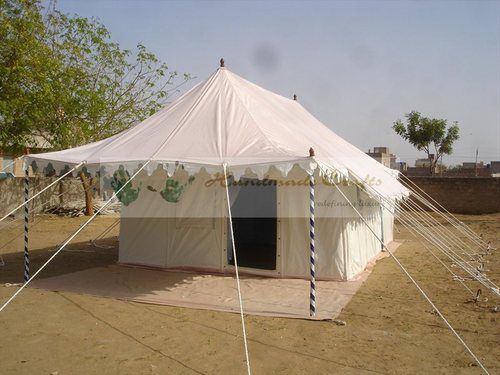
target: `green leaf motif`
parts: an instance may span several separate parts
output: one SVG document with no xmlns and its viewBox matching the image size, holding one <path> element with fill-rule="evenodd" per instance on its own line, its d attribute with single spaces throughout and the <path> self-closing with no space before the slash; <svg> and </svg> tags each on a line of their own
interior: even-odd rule
<svg viewBox="0 0 500 375">
<path fill-rule="evenodd" d="M 120 165 L 119 169 L 114 172 L 112 180 L 111 185 L 117 195 L 119 201 L 126 206 L 137 200 L 140 191 L 140 187 L 136 188 L 137 189 L 132 188 L 131 183 L 126 184 L 130 179 L 130 175 L 127 170 L 126 171 L 122 165 Z"/>
<path fill-rule="evenodd" d="M 179 202 L 186 186 L 191 184 L 195 178 L 194 176 L 190 176 L 187 183 L 181 184 L 177 181 L 172 178 L 167 178 L 165 185 L 165 189 L 160 192 L 160 194 L 164 200 L 171 203 L 175 203 Z"/>
</svg>

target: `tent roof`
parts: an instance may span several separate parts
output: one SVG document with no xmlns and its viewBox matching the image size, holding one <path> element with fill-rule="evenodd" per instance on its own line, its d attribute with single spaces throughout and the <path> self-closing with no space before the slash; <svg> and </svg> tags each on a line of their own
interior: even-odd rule
<svg viewBox="0 0 500 375">
<path fill-rule="evenodd" d="M 385 196 L 397 196 L 406 195 L 406 190 L 395 178 L 394 172 L 376 161 L 337 135 L 315 118 L 296 101 L 281 96 L 264 89 L 221 67 L 207 79 L 155 114 L 135 126 L 107 139 L 79 147 L 56 152 L 30 155 L 28 160 L 61 162 L 70 165 L 79 163 L 85 160 L 87 165 L 96 165 L 104 163 L 122 163 L 151 161 L 160 163 L 177 162 L 184 164 L 219 167 L 226 162 L 229 169 L 260 165 L 289 165 L 284 170 L 288 171 L 293 163 L 310 161 L 308 149 L 313 146 L 316 155 L 314 159 L 324 173 L 339 173 L 347 177 L 376 181 L 375 189 Z"/>
</svg>

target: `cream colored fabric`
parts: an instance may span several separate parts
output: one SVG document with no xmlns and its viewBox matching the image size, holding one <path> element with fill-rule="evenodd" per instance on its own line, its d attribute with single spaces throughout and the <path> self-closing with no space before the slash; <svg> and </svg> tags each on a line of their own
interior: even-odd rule
<svg viewBox="0 0 500 375">
<path fill-rule="evenodd" d="M 136 201 L 127 206 L 122 205 L 121 216 L 119 261 L 123 263 L 130 263 L 161 267 L 192 267 L 205 269 L 222 270 L 223 232 L 223 227 L 225 212 L 225 191 L 219 184 L 206 184 L 212 178 L 207 174 L 202 172 L 196 175 L 191 184 L 187 183 L 188 176 L 182 170 L 173 175 L 175 180 L 187 184 L 179 202 L 168 202 L 159 194 L 165 187 L 167 176 L 164 172 L 158 171 L 151 176 L 141 175 L 133 185 L 142 189 Z"/>
<path fill-rule="evenodd" d="M 190 268 L 223 272 L 231 270 L 227 263 L 227 203 L 225 199 L 225 187 L 206 172 L 197 173 L 191 183 L 186 183 L 189 175 L 180 169 L 173 175 L 173 179 L 186 185 L 178 203 L 167 202 L 160 195 L 168 177 L 164 171 L 158 171 L 151 176 L 143 174 L 132 184 L 142 189 L 137 200 L 129 205 L 122 207 L 119 259 L 121 263 L 136 264 L 166 268 Z M 380 243 L 333 185 L 321 179 L 317 171 L 316 176 L 316 275 L 319 280 L 349 280 L 364 270 L 367 264 L 382 251 Z M 310 273 L 309 246 L 309 192 L 307 172 L 295 165 L 286 178 L 277 180 L 277 269 L 264 274 L 276 277 L 294 277 L 307 279 Z M 385 211 L 382 225 L 380 205 L 353 185 L 342 184 L 338 186 L 360 212 L 378 236 L 382 237 L 382 226 L 386 244 L 392 241 L 392 215 Z M 262 274 L 261 270 L 245 269 L 247 273 Z M 268 176 L 277 179 L 281 175 L 276 170 Z"/>
<path fill-rule="evenodd" d="M 273 276 L 307 278 L 309 274 L 309 195 L 307 177 L 309 173 L 316 173 L 316 225 L 317 277 L 321 279 L 349 279 L 361 271 L 381 249 L 378 241 L 330 183 L 341 180 L 359 180 L 383 197 L 395 200 L 406 196 L 408 192 L 397 180 L 397 172 L 390 170 L 338 136 L 312 116 L 296 101 L 277 95 L 251 83 L 224 68 L 220 68 L 206 80 L 154 115 L 128 130 L 102 141 L 68 150 L 27 156 L 28 161 L 76 164 L 85 160 L 88 168 L 101 166 L 111 173 L 122 163 L 131 175 L 139 164 L 150 161 L 144 171 L 130 184 L 133 189 L 140 189 L 138 199 L 122 209 L 122 224 L 120 236 L 120 261 L 164 267 L 191 267 L 224 271 L 227 267 L 227 233 L 225 191 L 219 182 L 206 187 L 206 182 L 222 172 L 222 164 L 227 162 L 229 171 L 237 181 L 242 176 L 268 177 L 279 180 L 304 182 L 296 185 L 278 185 L 278 264 Z M 381 219 L 380 208 L 374 204 L 357 207 L 379 236 L 384 225 L 384 238 L 388 243 L 392 237 L 392 216 Z M 165 187 L 167 175 L 184 186 L 181 200 L 177 203 L 164 201 L 160 193 Z M 374 202 L 353 184 L 340 187 L 354 204 Z M 314 147 L 315 157 L 309 157 L 309 147 Z M 196 178 L 190 183 L 189 175 Z"/>
<path fill-rule="evenodd" d="M 111 163 L 131 164 L 129 169 L 135 169 L 138 163 L 153 159 L 147 167 L 150 174 L 159 163 L 170 169 L 175 162 L 180 162 L 196 174 L 203 165 L 209 168 L 211 173 L 224 163 L 228 164 L 229 171 L 238 176 L 248 168 L 257 171 L 267 170 L 271 166 L 276 166 L 285 176 L 295 162 L 308 163 L 309 148 L 313 147 L 316 153 L 314 160 L 325 174 L 338 173 L 347 178 L 375 181 L 373 188 L 384 197 L 399 198 L 409 193 L 395 178 L 395 172 L 385 167 L 337 135 L 315 118 L 296 101 L 275 94 L 251 83 L 224 68 L 220 68 L 207 79 L 149 118 L 129 129 L 110 138 L 91 144 L 62 151 L 31 155 L 25 159 L 29 162 L 34 160 L 41 164 L 48 162 L 73 165 L 85 160 L 88 168 Z"/>
</svg>

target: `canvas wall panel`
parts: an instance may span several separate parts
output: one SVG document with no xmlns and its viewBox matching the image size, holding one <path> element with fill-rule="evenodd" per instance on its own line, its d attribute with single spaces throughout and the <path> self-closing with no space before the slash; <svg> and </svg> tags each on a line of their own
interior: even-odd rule
<svg viewBox="0 0 500 375">
<path fill-rule="evenodd" d="M 167 220 L 159 218 L 125 218 L 121 218 L 120 227 L 119 256 L 119 262 L 159 267 L 165 267 L 167 264 L 167 251 L 166 247 L 167 239 Z"/>
<path fill-rule="evenodd" d="M 308 278 L 310 273 L 309 222 L 309 188 L 307 184 L 296 186 L 290 185 L 278 187 L 279 211 L 281 223 L 281 233 L 282 277 L 293 277 Z M 316 217 L 315 224 L 316 274 L 318 279 L 345 279 L 345 273 L 343 238 L 344 225 L 341 206 L 336 204 L 339 199 L 339 194 L 335 187 L 325 184 L 317 174 L 315 187 Z M 302 170 L 291 170 L 287 180 L 302 181 L 307 180 L 307 174 Z"/>
<path fill-rule="evenodd" d="M 151 176 L 141 175 L 135 185 L 142 188 L 138 198 L 129 205 L 122 207 L 122 229 L 120 235 L 120 262 L 147 264 L 163 267 L 194 267 L 220 270 L 222 253 L 222 224 L 224 188 L 220 183 L 209 182 L 213 178 L 203 171 L 197 174 L 194 179 L 189 177 L 187 173 L 181 170 L 174 174 L 173 179 L 178 185 L 171 181 L 167 184 L 167 174 L 160 169 Z M 165 199 L 179 199 L 171 202 Z"/>
<path fill-rule="evenodd" d="M 384 231 L 384 241 L 386 245 L 394 240 L 394 216 L 392 212 L 385 208 L 382 208 L 383 225 Z"/>
</svg>

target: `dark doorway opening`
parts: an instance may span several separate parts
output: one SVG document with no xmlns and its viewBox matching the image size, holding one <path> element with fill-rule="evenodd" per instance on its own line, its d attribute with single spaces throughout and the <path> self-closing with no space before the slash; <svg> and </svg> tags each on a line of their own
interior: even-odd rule
<svg viewBox="0 0 500 375">
<path fill-rule="evenodd" d="M 277 196 L 276 181 L 266 179 L 262 180 L 243 178 L 235 184 L 231 179 L 229 189 L 234 233 L 237 256 L 239 266 L 244 267 L 267 270 L 275 270 L 277 254 Z M 230 227 L 228 227 L 228 264 L 234 265 Z"/>
</svg>

